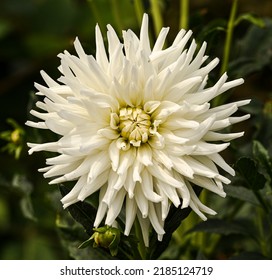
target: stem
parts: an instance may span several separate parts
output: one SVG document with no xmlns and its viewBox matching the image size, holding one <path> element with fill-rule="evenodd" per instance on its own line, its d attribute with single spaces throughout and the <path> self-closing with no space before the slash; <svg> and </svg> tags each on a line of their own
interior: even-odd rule
<svg viewBox="0 0 272 280">
<path fill-rule="evenodd" d="M 118 32 L 119 35 L 121 35 L 122 31 L 122 23 L 121 19 L 122 17 L 119 11 L 117 0 L 111 0 L 111 4 L 113 15 L 115 22 Z"/>
<path fill-rule="evenodd" d="M 103 17 L 100 14 L 99 10 L 96 5 L 94 0 L 88 0 L 89 6 L 91 10 L 93 16 L 97 24 L 98 23 L 100 27 L 102 33 L 105 33 L 106 32 L 105 25 L 103 21 Z"/>
<path fill-rule="evenodd" d="M 163 21 L 162 19 L 160 7 L 159 2 L 159 0 L 150 0 L 151 4 L 151 12 L 153 17 L 155 30 L 156 36 L 158 35 L 163 25 Z"/>
<path fill-rule="evenodd" d="M 135 248 L 135 256 L 139 257 L 140 259 L 145 260 L 146 258 L 146 248 L 144 242 L 140 225 L 138 220 L 136 217 L 134 225 L 135 227 L 135 233 L 137 238 L 139 242 L 138 244 L 138 248 Z"/>
<path fill-rule="evenodd" d="M 221 69 L 221 74 L 225 73 L 228 67 L 229 58 L 230 54 L 230 50 L 232 42 L 233 33 L 235 22 L 236 13 L 237 13 L 238 0 L 233 0 L 230 16 L 228 22 L 226 38 L 224 47 L 224 51 L 222 64 Z"/>
<path fill-rule="evenodd" d="M 188 29 L 189 21 L 189 0 L 180 0 L 180 21 L 179 25 L 180 29 Z"/>
<path fill-rule="evenodd" d="M 137 19 L 139 26 L 141 26 L 142 19 L 144 12 L 144 8 L 142 2 L 142 0 L 135 0 L 134 3 L 135 10 Z"/>
<path fill-rule="evenodd" d="M 257 225 L 259 232 L 259 241 L 261 249 L 263 255 L 266 256 L 268 255 L 268 250 L 267 238 L 264 232 L 263 225 L 263 221 L 264 213 L 263 209 L 259 209 L 261 208 L 257 209 L 258 213 L 257 220 Z"/>
<path fill-rule="evenodd" d="M 253 192 L 258 200 L 262 206 L 264 211 L 267 213 L 269 212 L 268 206 L 267 205 L 265 201 L 259 191 L 253 191 Z"/>
</svg>

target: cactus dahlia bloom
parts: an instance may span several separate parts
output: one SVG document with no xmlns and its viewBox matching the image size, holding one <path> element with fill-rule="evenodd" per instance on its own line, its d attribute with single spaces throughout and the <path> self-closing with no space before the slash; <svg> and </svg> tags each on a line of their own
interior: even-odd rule
<svg viewBox="0 0 272 280">
<path fill-rule="evenodd" d="M 123 207 L 125 211 L 125 234 L 129 235 L 136 215 L 139 221 L 146 246 L 148 246 L 148 237 L 150 226 L 156 231 L 160 241 L 164 233 L 164 222 L 168 214 L 170 205 L 183 208 L 189 207 L 205 221 L 205 214 L 216 214 L 213 210 L 202 204 L 192 188 L 192 183 L 224 197 L 223 184 L 227 184 L 231 181 L 219 173 L 218 166 L 233 176 L 235 171 L 218 154 L 229 146 L 229 141 L 243 135 L 243 133 L 222 133 L 221 130 L 233 124 L 248 119 L 249 115 L 238 117 L 230 117 L 241 106 L 248 104 L 249 100 L 235 102 L 211 108 L 210 101 L 227 90 L 243 83 L 243 78 L 227 82 L 227 74 L 223 75 L 213 87 L 206 87 L 209 73 L 220 61 L 216 58 L 205 64 L 208 56 L 204 55 L 206 43 L 196 52 L 197 45 L 194 40 L 185 48 L 193 32 L 181 30 L 177 35 L 171 46 L 165 49 L 163 47 L 169 28 L 162 29 L 153 47 L 150 46 L 148 34 L 148 16 L 144 14 L 139 38 L 130 30 L 124 31 L 122 44 L 110 24 L 107 31 L 108 48 L 106 52 L 99 26 L 95 29 L 96 51 L 95 57 L 85 53 L 77 38 L 74 45 L 78 56 L 66 52 L 59 55 L 61 76 L 57 83 L 45 73 L 41 72 L 47 86 L 36 84 L 37 94 L 44 97 L 43 101 L 37 101 L 36 106 L 44 112 L 31 110 L 32 115 L 42 120 L 41 122 L 28 121 L 27 125 L 37 128 L 50 130 L 59 135 L 59 140 L 55 142 L 37 144 L 29 143 L 29 153 L 40 151 L 56 152 L 60 155 L 45 160 L 48 166 L 39 170 L 44 173 L 44 178 L 53 177 L 49 184 L 56 184 L 68 181 L 75 181 L 74 188 L 61 200 L 64 207 L 83 200 L 99 190 L 99 202 L 94 227 L 98 227 L 105 217 L 104 224 L 111 226 Z"/>
</svg>

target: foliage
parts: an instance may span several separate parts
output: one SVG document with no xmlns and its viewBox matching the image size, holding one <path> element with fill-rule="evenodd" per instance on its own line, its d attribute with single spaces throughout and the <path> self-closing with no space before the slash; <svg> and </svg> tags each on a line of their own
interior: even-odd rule
<svg viewBox="0 0 272 280">
<path fill-rule="evenodd" d="M 176 7 L 188 0 L 158 1 L 134 1 L 86 0 L 35 1 L 3 0 L 0 5 L 0 61 L 1 65 L 0 76 L 1 119 L 0 126 L 1 163 L 0 176 L 0 259 L 138 259 L 142 258 L 153 259 L 272 259 L 272 104 L 271 64 L 272 58 L 272 15 L 267 8 L 267 14 L 258 11 L 259 3 L 254 2 L 252 10 L 247 10 L 248 1 L 209 1 L 208 5 L 200 1 L 191 1 L 188 11 L 181 11 L 183 17 L 181 21 Z M 46 155 L 28 157 L 27 152 L 26 141 L 50 139 L 54 136 L 25 128 L 24 122 L 32 117 L 26 115 L 34 103 L 32 92 L 34 80 L 39 82 L 39 70 L 43 69 L 55 76 L 58 61 L 56 55 L 65 49 L 70 50 L 75 37 L 79 36 L 83 42 L 94 41 L 93 27 L 98 22 L 105 36 L 105 25 L 110 22 L 121 35 L 121 30 L 130 28 L 136 31 L 139 27 L 139 21 L 143 12 L 150 13 L 153 23 L 151 27 L 154 35 L 162 26 L 170 26 L 174 35 L 180 27 L 192 28 L 199 43 L 205 40 L 208 44 L 208 52 L 211 57 L 218 56 L 223 62 L 211 78 L 217 79 L 226 69 L 230 78 L 243 77 L 246 81 L 244 85 L 216 100 L 215 104 L 223 103 L 227 100 L 253 99 L 251 104 L 242 109 L 251 114 L 251 118 L 243 128 L 246 133 L 243 139 L 234 141 L 229 151 L 224 155 L 228 162 L 232 162 L 236 173 L 231 184 L 224 187 L 228 197 L 220 199 L 204 191 L 200 195 L 202 201 L 208 201 L 219 214 L 202 223 L 189 209 L 180 209 L 172 208 L 165 224 L 166 234 L 161 242 L 157 241 L 156 233 L 150 232 L 150 249 L 145 248 L 138 232 L 139 224 L 135 223 L 134 228 L 135 235 L 123 236 L 124 222 L 121 216 L 118 221 L 120 228 L 113 233 L 114 247 L 110 243 L 99 242 L 104 246 L 93 246 L 95 232 L 93 230 L 94 210 L 97 206 L 97 199 L 95 195 L 89 200 L 72 205 L 66 211 L 61 208 L 60 198 L 68 192 L 70 188 L 68 184 L 60 186 L 60 191 L 55 187 L 49 187 L 46 181 L 36 170 L 44 164 Z M 92 42 L 90 53 L 95 53 L 95 46 Z M 99 234 L 107 232 L 108 228 L 100 230 Z M 85 248 L 79 249 L 80 244 L 85 244 Z M 234 2 L 237 6 L 234 10 Z"/>
</svg>

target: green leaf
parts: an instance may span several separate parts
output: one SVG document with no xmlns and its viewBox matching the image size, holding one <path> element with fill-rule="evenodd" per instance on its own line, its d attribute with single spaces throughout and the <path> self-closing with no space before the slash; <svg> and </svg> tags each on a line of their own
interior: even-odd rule
<svg viewBox="0 0 272 280">
<path fill-rule="evenodd" d="M 187 218 L 190 213 L 191 213 L 192 209 L 189 207 L 183 209 L 179 208 L 177 208 L 173 205 L 172 204 L 165 222 L 164 227 L 165 233 L 163 237 L 162 241 L 158 241 L 157 236 L 157 235 L 153 230 L 153 232 L 150 238 L 150 250 L 148 256 L 151 259 L 158 259 L 158 258 L 164 251 L 168 246 L 171 240 L 173 232 L 178 228 L 183 220 Z M 199 195 L 201 191 L 201 189 L 200 188 L 195 186 L 194 188 L 197 195 Z"/>
<path fill-rule="evenodd" d="M 253 190 L 253 191 L 257 191 L 264 188 L 266 181 L 266 180 L 263 174 L 259 173 L 256 162 L 250 158 L 245 157 L 241 157 L 235 164 L 234 169 L 240 174 L 244 181 L 246 187 Z"/>
<path fill-rule="evenodd" d="M 0 39 L 2 39 L 12 30 L 12 26 L 10 22 L 2 18 L 0 20 Z"/>
<path fill-rule="evenodd" d="M 257 252 L 251 252 L 245 251 L 247 252 L 243 252 L 239 254 L 233 256 L 229 259 L 236 260 L 266 260 L 267 258 L 261 254 Z"/>
<path fill-rule="evenodd" d="M 266 67 L 270 67 L 271 63 L 272 55 L 271 51 L 272 37 L 272 20 L 267 18 L 263 19 L 266 28 L 260 28 L 255 25 L 250 26 L 247 32 L 243 38 L 239 42 L 238 49 L 239 47 L 239 54 L 236 59 L 230 62 L 229 69 L 233 76 L 238 77 L 245 77 L 253 73 L 259 72 Z"/>
<path fill-rule="evenodd" d="M 247 236 L 250 235 L 248 228 L 241 223 L 235 222 L 230 222 L 225 220 L 215 219 L 210 219 L 208 220 L 200 223 L 188 231 L 188 233 L 199 232 L 214 233 L 224 235 L 236 234 L 243 235 Z"/>
<path fill-rule="evenodd" d="M 254 157 L 262 167 L 265 171 L 265 172 L 268 176 L 270 181 L 272 180 L 272 165 L 270 156 L 267 150 L 259 141 L 255 140 L 253 142 L 253 153 Z"/>
<path fill-rule="evenodd" d="M 71 205 L 67 208 L 72 217 L 85 228 L 86 232 L 91 236 L 93 232 L 92 228 L 95 220 L 96 212 L 97 210 L 90 204 L 86 202 L 78 202 Z M 63 197 L 64 196 L 70 192 L 70 188 L 69 188 L 62 184 L 59 188 Z"/>
<path fill-rule="evenodd" d="M 260 204 L 256 197 L 252 191 L 244 187 L 240 186 L 235 186 L 229 185 L 225 187 L 225 189 L 227 196 L 229 196 L 243 201 L 248 202 L 254 205 L 259 206 Z"/>
<path fill-rule="evenodd" d="M 77 247 L 80 249 L 86 248 L 93 244 L 94 240 L 93 242 L 93 237 L 90 237 L 90 238 L 86 240 Z"/>
<path fill-rule="evenodd" d="M 12 180 L 11 184 L 14 189 L 14 190 L 18 191 L 21 197 L 20 204 L 21 209 L 23 216 L 31 220 L 36 221 L 37 219 L 35 216 L 31 198 L 31 194 L 33 190 L 33 186 L 31 182 L 29 181 L 25 175 L 21 174 L 15 174 Z"/>
<path fill-rule="evenodd" d="M 82 225 L 86 231 L 86 232 L 90 237 L 94 233 L 93 226 L 97 212 L 97 208 L 87 202 L 78 202 L 71 205 L 67 208 L 73 219 Z M 132 251 L 131 244 L 136 244 L 133 242 L 133 238 L 127 238 L 122 235 L 118 249 L 118 253 L 117 257 L 120 259 L 127 259 Z M 63 197 L 70 192 L 70 188 L 62 184 L 60 186 L 60 190 Z M 102 250 L 105 260 L 108 256 L 110 259 L 110 254 L 107 254 L 106 251 L 99 248 L 92 248 L 92 250 L 99 250 L 98 255 Z M 74 247 L 73 248 L 73 254 L 77 255 L 76 254 Z M 112 251 L 114 252 L 115 247 Z M 77 247 L 80 245 L 79 243 Z"/>
<path fill-rule="evenodd" d="M 247 21 L 261 28 L 264 28 L 265 27 L 265 23 L 263 19 L 259 17 L 257 17 L 251 14 L 247 13 L 243 14 L 241 14 L 236 20 L 234 24 L 235 24 L 235 26 L 239 25 L 241 21 Z"/>
</svg>

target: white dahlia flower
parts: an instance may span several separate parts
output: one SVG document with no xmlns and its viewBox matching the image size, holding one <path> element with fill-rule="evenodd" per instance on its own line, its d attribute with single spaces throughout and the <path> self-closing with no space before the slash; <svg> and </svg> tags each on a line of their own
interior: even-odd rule
<svg viewBox="0 0 272 280">
<path fill-rule="evenodd" d="M 106 51 L 100 29 L 96 25 L 96 57 L 85 53 L 77 38 L 74 44 L 78 57 L 66 52 L 59 55 L 61 62 L 59 69 L 62 74 L 57 83 L 45 73 L 41 73 L 48 87 L 37 84 L 38 95 L 44 96 L 43 102 L 39 101 L 35 105 L 44 112 L 32 110 L 30 114 L 42 120 L 41 122 L 28 121 L 27 125 L 37 128 L 50 130 L 59 135 L 59 140 L 55 142 L 38 144 L 29 143 L 29 154 L 39 151 L 56 152 L 60 155 L 45 160 L 48 166 L 38 171 L 44 172 L 44 178 L 53 177 L 49 184 L 56 184 L 68 181 L 75 181 L 75 185 L 70 192 L 61 200 L 65 208 L 99 191 L 99 205 L 93 227 L 98 227 L 105 217 L 104 224 L 113 225 L 123 206 L 125 210 L 125 235 L 129 235 L 136 216 L 139 221 L 146 246 L 148 246 L 148 236 L 151 223 L 161 241 L 164 232 L 164 222 L 168 214 L 170 205 L 183 208 L 189 207 L 205 221 L 204 213 L 215 215 L 214 211 L 201 203 L 191 186 L 195 184 L 225 198 L 223 184 L 227 184 L 231 181 L 219 173 L 218 166 L 233 176 L 235 171 L 218 154 L 229 146 L 229 141 L 243 135 L 243 133 L 220 133 L 219 131 L 233 124 L 248 119 L 249 115 L 238 117 L 230 117 L 241 106 L 248 104 L 249 100 L 235 102 L 211 108 L 210 101 L 227 90 L 243 83 L 243 78 L 227 82 L 227 74 L 223 75 L 214 86 L 206 88 L 209 73 L 220 61 L 216 58 L 202 66 L 209 56 L 204 55 L 206 43 L 204 43 L 196 54 L 197 45 L 193 39 L 188 49 L 184 49 L 193 32 L 181 30 L 170 47 L 162 49 L 169 29 L 163 27 L 152 49 L 148 35 L 148 16 L 144 14 L 139 38 L 131 30 L 123 31 L 123 40 L 122 44 L 111 26 L 107 26 L 108 51 Z"/>
</svg>

